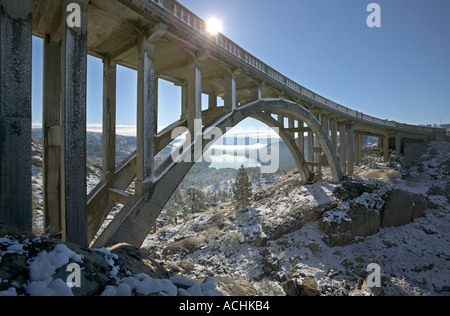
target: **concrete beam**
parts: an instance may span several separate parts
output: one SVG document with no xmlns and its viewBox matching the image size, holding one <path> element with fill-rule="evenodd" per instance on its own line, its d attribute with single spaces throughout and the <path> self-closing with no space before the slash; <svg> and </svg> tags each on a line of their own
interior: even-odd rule
<svg viewBox="0 0 450 316">
<path fill-rule="evenodd" d="M 102 147 L 103 159 L 103 165 L 102 182 L 107 181 L 115 171 L 116 165 L 116 82 L 117 66 L 108 56 L 104 59 L 103 72 L 103 135 Z"/>
<path fill-rule="evenodd" d="M 61 56 L 62 48 L 61 43 L 52 43 L 50 35 L 46 35 L 44 42 L 44 57 L 43 70 L 44 74 L 43 83 L 43 125 L 42 129 L 43 151 L 43 191 L 44 213 L 44 233 L 54 237 L 57 236 L 61 238 L 63 216 L 61 188 L 62 181 L 61 172 L 61 166 L 62 162 L 61 149 L 64 138 L 64 133 L 61 120 L 63 110 L 61 100 L 61 85 L 62 81 Z"/>
<path fill-rule="evenodd" d="M 31 176 L 31 90 L 32 80 L 31 76 L 32 70 L 32 18 L 33 0 L 1 0 L 0 5 L 0 223 L 19 228 L 26 231 L 32 231 L 32 199 Z"/>
<path fill-rule="evenodd" d="M 69 4 L 76 3 L 80 5 L 81 11 L 80 27 L 69 27 L 66 23 L 63 38 L 62 64 L 63 78 L 64 126 L 63 161 L 63 171 L 64 209 L 66 222 L 63 226 L 63 239 L 87 247 L 87 204 L 86 171 L 86 103 L 87 81 L 87 37 L 88 15 L 88 0 L 64 0 L 63 5 L 63 17 L 66 22 L 71 12 L 65 11 Z"/>
<path fill-rule="evenodd" d="M 155 113 L 155 93 L 154 44 L 150 43 L 144 38 L 142 38 L 139 47 L 138 75 L 137 114 L 137 144 L 136 181 L 136 195 L 142 194 L 147 186 L 151 184 L 155 177 L 154 152 L 154 139 L 155 133 L 154 129 L 156 120 Z"/>
</svg>

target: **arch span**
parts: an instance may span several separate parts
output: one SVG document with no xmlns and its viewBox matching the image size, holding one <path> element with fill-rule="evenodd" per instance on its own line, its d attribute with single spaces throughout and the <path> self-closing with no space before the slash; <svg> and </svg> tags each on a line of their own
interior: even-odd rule
<svg viewBox="0 0 450 316">
<path fill-rule="evenodd" d="M 195 163 L 195 159 L 184 163 L 182 155 L 175 161 L 171 156 L 158 168 L 156 181 L 149 184 L 142 195 L 133 197 L 94 243 L 93 247 L 109 246 L 121 242 L 125 242 L 140 247 L 157 218 L 170 198 L 186 175 Z M 342 178 L 342 173 L 337 158 L 325 133 L 317 119 L 306 109 L 295 103 L 280 99 L 271 99 L 254 101 L 240 107 L 230 113 L 225 114 L 214 120 L 203 128 L 204 138 L 200 141 L 205 152 L 212 144 L 210 140 L 215 128 L 219 128 L 225 135 L 226 129 L 235 126 L 247 118 L 252 117 L 257 119 L 272 127 L 280 127 L 280 136 L 287 144 L 297 163 L 301 175 L 304 180 L 308 180 L 309 174 L 303 155 L 295 144 L 295 140 L 285 132 L 280 123 L 276 122 L 269 114 L 273 111 L 277 111 L 306 122 L 310 128 L 317 136 L 330 165 L 334 181 L 339 182 Z M 194 140 L 185 153 L 194 156 L 194 148 L 199 145 Z"/>
</svg>

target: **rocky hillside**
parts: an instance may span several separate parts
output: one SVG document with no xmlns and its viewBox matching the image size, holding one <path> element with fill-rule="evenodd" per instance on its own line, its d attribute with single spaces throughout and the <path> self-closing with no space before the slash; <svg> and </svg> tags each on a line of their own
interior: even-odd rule
<svg viewBox="0 0 450 316">
<path fill-rule="evenodd" d="M 450 295 L 450 209 L 448 201 L 450 197 L 450 142 L 435 142 L 428 145 L 410 145 L 405 148 L 405 156 L 393 158 L 390 163 L 381 163 L 376 148 L 365 149 L 364 164 L 358 167 L 355 176 L 339 185 L 331 184 L 326 173 L 323 180 L 313 185 L 302 185 L 298 173 L 292 172 L 263 190 L 254 193 L 250 208 L 236 210 L 234 203 L 222 203 L 201 213 L 191 214 L 178 223 L 166 226 L 149 236 L 140 250 L 126 245 L 120 245 L 107 249 L 85 249 L 44 237 L 37 237 L 5 227 L 0 227 L 0 295 L 203 295 L 308 295 Z M 39 168 L 42 158 L 38 142 L 33 147 L 35 210 L 35 219 L 42 218 L 40 196 L 41 177 Z M 369 288 L 366 281 L 369 265 L 375 263 L 381 268 L 381 288 Z M 79 265 L 81 287 L 69 288 L 67 282 L 70 272 L 67 268 L 72 264 Z M 99 168 L 93 164 L 87 175 L 88 185 L 98 182 Z"/>
<path fill-rule="evenodd" d="M 450 237 L 450 208 L 448 202 L 450 195 L 450 144 L 436 142 L 429 145 L 414 145 L 407 148 L 405 157 L 396 159 L 387 164 L 377 162 L 360 166 L 355 177 L 337 186 L 325 180 L 313 185 L 302 186 L 298 174 L 292 172 L 267 189 L 254 194 L 251 208 L 236 210 L 233 203 L 222 204 L 213 210 L 200 214 L 191 215 L 183 224 L 165 227 L 156 234 L 148 237 L 144 245 L 156 260 L 162 261 L 168 270 L 192 278 L 202 278 L 209 276 L 237 279 L 249 295 L 450 295 Z M 380 266 L 382 286 L 372 290 L 366 285 L 367 268 L 372 262 Z M 217 285 L 222 292 L 227 294 L 236 289 L 236 285 L 218 281 Z"/>
</svg>

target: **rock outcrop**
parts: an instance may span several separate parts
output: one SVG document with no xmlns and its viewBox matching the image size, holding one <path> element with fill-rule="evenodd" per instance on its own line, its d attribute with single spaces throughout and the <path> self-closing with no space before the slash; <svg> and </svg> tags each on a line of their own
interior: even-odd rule
<svg viewBox="0 0 450 316">
<path fill-rule="evenodd" d="M 45 237 L 37 237 L 18 230 L 0 225 L 0 296 L 15 296 L 19 295 L 32 296 L 127 296 L 135 295 L 140 296 L 187 296 L 191 295 L 200 296 L 214 296 L 223 295 L 216 289 L 213 277 L 206 280 L 200 284 L 179 276 L 172 276 L 156 261 L 147 256 L 137 248 L 127 244 L 119 244 L 107 249 L 86 249 L 76 245 Z M 189 243 L 184 243 L 185 248 L 190 249 Z"/>
</svg>

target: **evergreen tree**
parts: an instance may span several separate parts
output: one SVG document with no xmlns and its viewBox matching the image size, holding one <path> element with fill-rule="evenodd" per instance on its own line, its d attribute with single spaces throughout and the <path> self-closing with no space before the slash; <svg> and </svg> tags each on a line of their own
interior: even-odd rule
<svg viewBox="0 0 450 316">
<path fill-rule="evenodd" d="M 195 213 L 204 212 L 206 209 L 206 205 L 205 201 L 206 199 L 205 194 L 201 191 L 193 187 L 189 187 L 186 191 L 185 194 L 184 205 L 184 209 L 187 214 L 191 214 Z"/>
<path fill-rule="evenodd" d="M 238 208 L 248 207 L 250 203 L 250 199 L 252 196 L 252 185 L 250 181 L 247 173 L 243 165 L 242 165 L 236 177 L 235 182 L 233 188 L 234 199 L 238 202 Z"/>
</svg>

